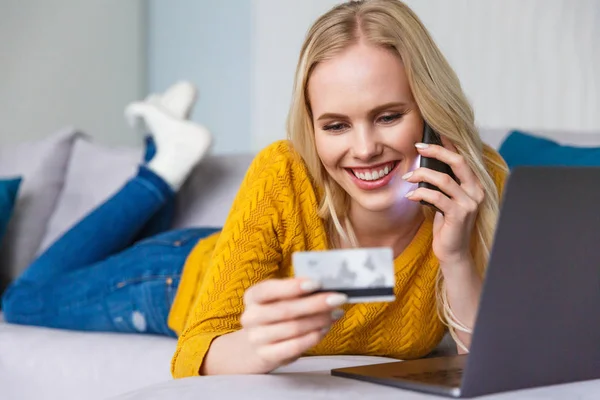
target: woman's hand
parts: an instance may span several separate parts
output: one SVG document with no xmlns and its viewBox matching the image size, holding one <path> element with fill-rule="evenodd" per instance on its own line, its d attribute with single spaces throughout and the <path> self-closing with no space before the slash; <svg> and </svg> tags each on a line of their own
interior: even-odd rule
<svg viewBox="0 0 600 400">
<path fill-rule="evenodd" d="M 318 284 L 313 282 L 296 278 L 290 279 L 273 279 L 264 281 L 253 286 L 247 290 L 244 297 L 245 305 L 245 310 L 241 318 L 242 329 L 248 342 L 259 360 L 258 373 L 265 373 L 296 360 L 306 351 L 316 345 L 327 333 L 332 323 L 343 316 L 343 310 L 335 309 L 348 301 L 344 294 L 328 293 L 310 294 L 319 288 Z"/>
<path fill-rule="evenodd" d="M 411 173 L 406 174 L 403 178 L 409 182 L 416 183 L 424 181 L 436 186 L 444 193 L 426 188 L 418 188 L 405 196 L 411 200 L 416 201 L 424 200 L 436 206 L 444 214 L 436 213 L 433 228 L 433 250 L 441 265 L 465 264 L 471 262 L 470 241 L 472 231 L 479 207 L 484 199 L 484 192 L 478 179 L 465 161 L 464 157 L 457 153 L 456 148 L 450 143 L 443 139 L 444 146 L 419 143 L 415 145 L 421 156 L 435 158 L 449 165 L 459 181 L 458 183 L 447 174 L 425 168 L 418 168 Z"/>
</svg>

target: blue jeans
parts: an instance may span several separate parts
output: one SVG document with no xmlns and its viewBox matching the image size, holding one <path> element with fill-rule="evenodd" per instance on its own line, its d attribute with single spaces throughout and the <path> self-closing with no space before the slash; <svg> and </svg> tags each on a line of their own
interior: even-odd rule
<svg viewBox="0 0 600 400">
<path fill-rule="evenodd" d="M 3 295 L 2 308 L 6 322 L 75 330 L 146 333 L 176 336 L 167 325 L 167 319 L 179 282 L 185 261 L 198 240 L 219 230 L 219 228 L 203 228 L 166 231 L 172 222 L 175 193 L 161 178 L 142 165 L 137 175 L 126 183 L 121 190 L 75 225 L 34 261 Z M 148 138 L 145 160 L 151 159 L 155 151 L 153 142 Z"/>
</svg>

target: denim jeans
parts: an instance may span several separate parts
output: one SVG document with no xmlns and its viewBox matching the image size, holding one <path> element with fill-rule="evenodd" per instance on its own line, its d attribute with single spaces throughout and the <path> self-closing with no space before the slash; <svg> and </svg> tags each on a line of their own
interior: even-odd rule
<svg viewBox="0 0 600 400">
<path fill-rule="evenodd" d="M 185 261 L 198 240 L 219 230 L 219 228 L 199 228 L 168 231 L 173 215 L 175 193 L 162 179 L 144 166 L 140 166 L 138 174 L 126 183 L 119 191 L 70 229 L 32 263 L 6 291 L 2 300 L 2 309 L 6 322 L 75 330 L 147 333 L 176 336 L 167 326 L 167 318 L 178 286 Z M 150 160 L 155 151 L 152 139 L 147 139 L 145 161 Z"/>
</svg>

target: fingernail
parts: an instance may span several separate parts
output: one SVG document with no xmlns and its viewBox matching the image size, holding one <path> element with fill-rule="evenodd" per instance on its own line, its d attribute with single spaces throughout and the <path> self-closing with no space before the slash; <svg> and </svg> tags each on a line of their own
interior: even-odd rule
<svg viewBox="0 0 600 400">
<path fill-rule="evenodd" d="M 307 281 L 302 282 L 300 286 L 303 291 L 306 292 L 313 292 L 321 287 L 320 283 L 311 280 L 307 280 Z"/>
<path fill-rule="evenodd" d="M 341 309 L 337 309 L 333 311 L 332 310 L 331 317 L 333 321 L 336 321 L 338 320 L 344 315 L 345 311 Z"/>
<path fill-rule="evenodd" d="M 335 294 L 328 296 L 326 299 L 326 303 L 331 306 L 338 306 L 342 305 L 346 303 L 348 299 L 347 295 L 343 294 Z"/>
<path fill-rule="evenodd" d="M 403 175 L 402 178 L 403 179 L 405 180 L 409 178 L 413 175 L 413 174 L 412 170 L 411 172 L 409 172 Z"/>
<path fill-rule="evenodd" d="M 405 196 L 406 197 L 411 197 L 414 193 L 414 191 L 412 191 L 408 192 Z"/>
<path fill-rule="evenodd" d="M 322 328 L 320 332 L 321 332 L 322 335 L 324 335 L 328 333 L 330 331 L 331 327 L 332 326 L 327 326 L 323 328 Z"/>
<path fill-rule="evenodd" d="M 425 143 L 417 143 L 416 142 L 415 147 L 419 149 L 424 149 L 429 147 L 429 145 Z"/>
</svg>

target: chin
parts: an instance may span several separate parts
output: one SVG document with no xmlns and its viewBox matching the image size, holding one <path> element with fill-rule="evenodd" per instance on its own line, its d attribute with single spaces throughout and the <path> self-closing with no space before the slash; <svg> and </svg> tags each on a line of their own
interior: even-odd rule
<svg viewBox="0 0 600 400">
<path fill-rule="evenodd" d="M 410 191 L 416 189 L 417 185 L 402 181 L 398 176 L 384 188 L 372 191 L 361 190 L 355 186 L 350 182 L 346 188 L 353 202 L 361 208 L 366 211 L 379 213 L 392 211 L 396 212 L 409 209 L 418 204 L 404 197 Z"/>
<path fill-rule="evenodd" d="M 355 196 L 351 196 L 354 202 L 358 205 L 363 209 L 370 212 L 385 212 L 390 210 L 395 209 L 403 203 L 405 199 L 399 198 L 391 193 L 367 194 L 366 195 L 361 193 Z"/>
</svg>

